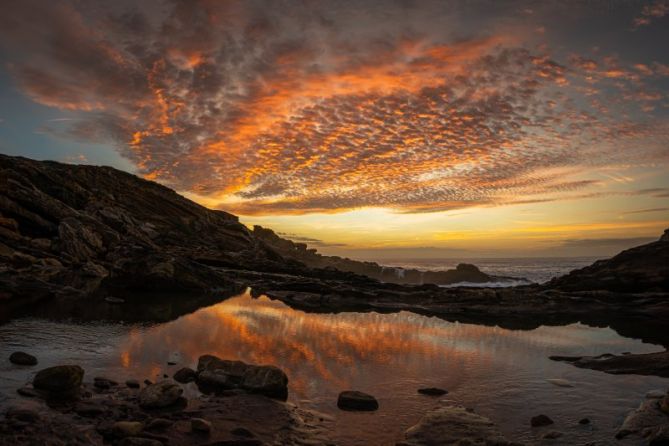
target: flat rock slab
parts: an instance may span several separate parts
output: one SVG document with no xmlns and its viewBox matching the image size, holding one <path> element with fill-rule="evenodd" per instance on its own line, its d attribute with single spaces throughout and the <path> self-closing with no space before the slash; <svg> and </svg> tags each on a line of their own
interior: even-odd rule
<svg viewBox="0 0 669 446">
<path fill-rule="evenodd" d="M 568 357 L 570 356 L 551 356 L 550 359 L 557 361 L 561 361 L 570 363 L 576 367 L 597 370 L 612 374 L 627 374 L 654 375 L 664 377 L 669 377 L 669 351 L 655 353 L 618 355 L 606 354 L 598 356 Z"/>
<path fill-rule="evenodd" d="M 419 422 L 405 432 L 405 440 L 396 444 L 399 446 L 424 446 L 447 445 L 487 445 L 508 446 L 516 444 L 508 441 L 501 433 L 491 420 L 459 406 L 450 406 L 437 409 L 427 413 Z"/>
</svg>

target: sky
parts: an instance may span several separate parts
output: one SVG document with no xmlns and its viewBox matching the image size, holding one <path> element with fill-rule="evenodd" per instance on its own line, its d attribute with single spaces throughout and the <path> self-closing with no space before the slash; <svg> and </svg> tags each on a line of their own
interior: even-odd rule
<svg viewBox="0 0 669 446">
<path fill-rule="evenodd" d="M 175 0 L 115 1 L 3 0 L 0 18 L 0 153 L 73 163 L 110 165 L 162 183 L 206 206 L 235 213 L 248 225 L 259 224 L 327 253 L 363 258 L 408 257 L 606 256 L 656 238 L 669 226 L 669 50 L 669 0 L 488 1 L 388 1 Z"/>
</svg>

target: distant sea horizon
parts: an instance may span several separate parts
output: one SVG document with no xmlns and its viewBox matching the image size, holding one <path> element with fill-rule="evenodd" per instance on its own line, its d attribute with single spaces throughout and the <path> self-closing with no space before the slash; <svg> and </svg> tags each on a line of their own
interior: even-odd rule
<svg viewBox="0 0 669 446">
<path fill-rule="evenodd" d="M 459 263 L 467 263 L 476 265 L 482 271 L 491 275 L 526 279 L 535 283 L 544 283 L 555 277 L 561 276 L 573 270 L 585 267 L 605 257 L 599 256 L 583 256 L 579 257 L 524 257 L 490 258 L 483 257 L 477 258 L 442 258 L 426 259 L 394 258 L 374 260 L 369 259 L 365 261 L 374 261 L 384 266 L 429 271 L 446 270 L 455 268 Z"/>
</svg>

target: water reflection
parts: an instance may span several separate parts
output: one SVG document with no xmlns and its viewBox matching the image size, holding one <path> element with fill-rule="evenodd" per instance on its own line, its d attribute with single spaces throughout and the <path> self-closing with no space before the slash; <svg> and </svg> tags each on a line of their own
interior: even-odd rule
<svg viewBox="0 0 669 446">
<path fill-rule="evenodd" d="M 551 354 L 584 354 L 658 351 L 658 347 L 622 337 L 610 329 L 593 328 L 578 324 L 561 327 L 543 327 L 530 331 L 515 331 L 493 327 L 455 323 L 405 312 L 392 314 L 360 313 L 320 314 L 299 312 L 263 296 L 255 299 L 245 293 L 160 325 L 125 325 L 117 323 L 92 323 L 52 322 L 34 319 L 19 319 L 0 327 L 0 353 L 6 356 L 14 349 L 24 348 L 38 355 L 43 366 L 66 362 L 80 363 L 86 370 L 88 380 L 98 374 L 117 378 L 151 378 L 173 372 L 181 366 L 194 366 L 199 356 L 207 353 L 257 364 L 273 364 L 285 370 L 289 377 L 290 398 L 302 405 L 335 415 L 336 438 L 342 444 L 391 444 L 427 410 L 440 403 L 436 400 L 418 395 L 416 389 L 422 386 L 444 387 L 450 391 L 447 399 L 473 407 L 502 425 L 503 429 L 518 439 L 531 439 L 533 435 L 526 422 L 537 411 L 551 411 L 551 417 L 556 419 L 591 415 L 604 420 L 607 428 L 601 431 L 566 430 L 565 441 L 609 439 L 618 419 L 650 388 L 667 386 L 668 380 L 650 377 L 620 377 L 579 369 L 546 359 Z M 352 388 L 369 392 L 379 397 L 381 408 L 377 413 L 357 414 L 339 412 L 334 405 L 338 391 Z M 0 390 L 9 395 L 31 372 L 4 364 L 0 369 Z M 576 385 L 571 389 L 558 388 L 546 382 L 547 378 L 566 378 Z M 179 362 L 177 366 L 168 367 L 167 360 Z M 590 413 L 594 403 L 597 415 Z"/>
</svg>

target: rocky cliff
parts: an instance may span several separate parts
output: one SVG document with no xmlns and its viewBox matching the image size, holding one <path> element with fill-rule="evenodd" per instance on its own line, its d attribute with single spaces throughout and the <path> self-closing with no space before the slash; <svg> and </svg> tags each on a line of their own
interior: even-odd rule
<svg viewBox="0 0 669 446">
<path fill-rule="evenodd" d="M 638 292 L 669 291 L 669 229 L 664 232 L 658 241 L 626 250 L 610 259 L 600 260 L 587 267 L 573 271 L 566 275 L 552 280 L 545 287 L 568 291 L 583 290 L 605 290 L 619 292 Z"/>
<path fill-rule="evenodd" d="M 304 266 L 296 262 L 287 261 L 258 239 L 232 214 L 205 208 L 179 195 L 171 189 L 112 168 L 61 164 L 0 155 L 0 301 L 19 297 L 35 299 L 48 295 L 89 293 L 103 287 L 142 291 L 157 291 L 200 290 L 231 285 L 224 275 L 219 273 L 215 267 L 225 266 L 259 271 L 292 272 L 303 270 Z"/>
</svg>

